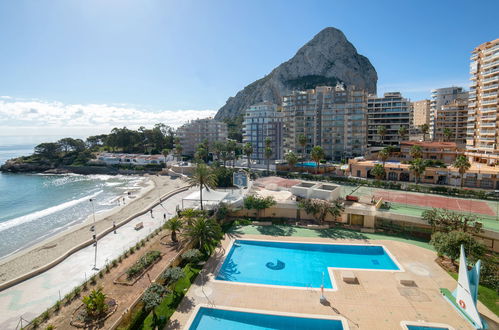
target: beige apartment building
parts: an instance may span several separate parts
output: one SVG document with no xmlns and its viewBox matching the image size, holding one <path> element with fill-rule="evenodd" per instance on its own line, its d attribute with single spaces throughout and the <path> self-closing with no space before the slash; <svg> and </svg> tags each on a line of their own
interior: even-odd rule
<svg viewBox="0 0 499 330">
<path fill-rule="evenodd" d="M 425 100 L 416 101 L 412 103 L 413 107 L 413 124 L 416 128 L 424 124 L 428 124 L 429 126 L 430 114 L 430 100 L 425 99 Z"/>
<path fill-rule="evenodd" d="M 438 123 L 442 124 L 443 118 L 445 117 L 444 114 L 449 114 L 450 110 L 446 110 L 443 108 L 453 103 L 457 100 L 465 102 L 468 98 L 468 92 L 463 89 L 465 88 L 452 86 L 452 87 L 439 88 L 432 90 L 430 105 L 429 133 L 430 139 L 437 141 L 444 141 L 438 138 L 438 136 L 443 136 L 443 127 L 437 127 Z M 440 130 L 441 134 L 437 136 L 437 132 Z"/>
<path fill-rule="evenodd" d="M 210 146 L 217 141 L 226 142 L 228 138 L 228 129 L 226 123 L 220 122 L 210 118 L 200 119 L 193 120 L 185 124 L 178 128 L 176 133 L 180 140 L 180 143 L 183 149 L 182 152 L 183 155 L 192 156 L 195 154 L 198 145 L 207 140 Z"/>
<path fill-rule="evenodd" d="M 367 122 L 367 91 L 359 90 L 352 86 L 344 87 L 341 83 L 334 87 L 326 86 L 321 86 L 305 91 L 295 91 L 283 97 L 284 133 L 284 152 L 293 151 L 299 155 L 309 154 L 314 146 L 322 146 L 327 158 L 338 160 L 347 157 L 362 156 L 366 150 Z M 299 142 L 300 135 L 305 135 L 307 144 L 303 147 Z"/>
<path fill-rule="evenodd" d="M 472 81 L 470 90 L 466 147 L 466 155 L 473 161 L 493 165 L 499 165 L 499 107 L 498 103 L 499 99 L 499 38 L 482 44 L 474 49 L 472 53 L 470 67 L 471 81 Z"/>
<path fill-rule="evenodd" d="M 466 144 L 468 116 L 468 99 L 454 99 L 452 102 L 441 106 L 437 113 L 435 115 L 433 125 L 434 123 L 433 130 L 434 128 L 433 137 L 434 141 L 447 142 L 454 142 L 458 145 L 463 146 Z"/>
</svg>

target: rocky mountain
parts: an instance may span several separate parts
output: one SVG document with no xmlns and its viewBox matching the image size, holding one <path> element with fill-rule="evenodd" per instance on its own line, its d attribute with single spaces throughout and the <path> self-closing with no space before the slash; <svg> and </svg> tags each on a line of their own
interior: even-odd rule
<svg viewBox="0 0 499 330">
<path fill-rule="evenodd" d="M 246 108 L 253 104 L 263 101 L 269 101 L 279 104 L 282 96 L 294 90 L 308 89 L 320 85 L 334 85 L 338 82 L 342 82 L 346 85 L 353 85 L 367 90 L 371 93 L 376 93 L 377 73 L 368 58 L 357 53 L 356 49 L 346 38 L 342 31 L 332 27 L 328 27 L 319 32 L 314 38 L 297 51 L 294 57 L 274 69 L 271 73 L 247 86 L 233 97 L 229 98 L 224 106 L 219 109 L 215 118 L 221 120 L 229 118 L 234 118 L 243 113 Z"/>
</svg>

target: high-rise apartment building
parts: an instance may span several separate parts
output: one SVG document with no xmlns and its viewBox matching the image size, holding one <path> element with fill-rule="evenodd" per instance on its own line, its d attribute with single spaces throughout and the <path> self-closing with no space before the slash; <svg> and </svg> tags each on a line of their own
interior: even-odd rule
<svg viewBox="0 0 499 330">
<path fill-rule="evenodd" d="M 344 87 L 341 83 L 334 87 L 322 86 L 306 91 L 296 91 L 283 97 L 284 131 L 284 151 L 292 151 L 298 154 L 309 154 L 314 146 L 322 146 L 327 158 L 338 159 L 363 155 L 366 150 L 366 140 L 367 118 L 366 114 L 367 92 L 351 86 Z M 300 143 L 300 135 L 305 135 L 306 141 L 304 148 Z"/>
<path fill-rule="evenodd" d="M 413 126 L 416 127 L 420 127 L 421 125 L 428 124 L 429 126 L 430 116 L 430 100 L 424 99 L 426 100 L 416 101 L 412 103 L 413 109 Z"/>
<path fill-rule="evenodd" d="M 469 98 L 468 125 L 466 145 L 466 154 L 472 161 L 494 165 L 499 165 L 499 57 L 499 39 L 482 44 L 473 50 L 471 58 L 470 71 L 472 81 L 470 91 Z"/>
<path fill-rule="evenodd" d="M 180 140 L 180 143 L 183 149 L 182 152 L 183 155 L 193 156 L 197 150 L 197 146 L 207 140 L 210 146 L 217 141 L 226 142 L 228 137 L 228 131 L 226 123 L 220 122 L 210 118 L 200 119 L 193 120 L 185 124 L 178 128 L 176 133 Z"/>
<path fill-rule="evenodd" d="M 251 155 L 251 159 L 261 162 L 266 160 L 265 153 L 266 144 L 265 141 L 268 137 L 271 142 L 270 146 L 272 150 L 271 160 L 282 159 L 283 157 L 283 148 L 282 144 L 283 138 L 283 113 L 277 110 L 277 105 L 270 102 L 262 102 L 251 106 L 245 111 L 245 115 L 243 121 L 243 143 L 251 143 L 253 150 L 253 154 Z"/>
<path fill-rule="evenodd" d="M 410 101 L 402 96 L 400 92 L 385 93 L 383 97 L 379 97 L 372 96 L 368 98 L 367 109 L 367 123 L 368 127 L 367 136 L 367 143 L 369 147 L 379 147 L 385 145 L 398 145 L 402 138 L 399 133 L 400 127 L 405 127 L 408 134 L 412 121 L 412 105 Z M 385 135 L 378 134 L 380 127 L 385 127 Z"/>
<path fill-rule="evenodd" d="M 467 129 L 468 111 L 468 99 L 462 99 L 458 98 L 447 104 L 441 106 L 435 113 L 433 120 L 433 140 L 441 142 L 455 142 L 457 145 L 462 147 L 466 142 Z"/>
<path fill-rule="evenodd" d="M 441 88 L 432 90 L 430 106 L 429 133 L 430 140 L 437 140 L 436 133 L 436 123 L 440 121 L 438 118 L 442 112 L 442 107 L 450 104 L 456 100 L 464 100 L 468 98 L 468 93 L 461 87 L 449 87 L 445 88 Z"/>
</svg>

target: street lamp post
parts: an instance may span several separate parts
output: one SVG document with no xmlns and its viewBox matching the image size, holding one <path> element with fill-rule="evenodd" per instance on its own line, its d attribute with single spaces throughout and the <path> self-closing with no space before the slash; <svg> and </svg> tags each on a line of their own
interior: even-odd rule
<svg viewBox="0 0 499 330">
<path fill-rule="evenodd" d="M 93 269 L 96 270 L 98 270 L 97 266 L 96 268 L 97 252 L 97 236 L 95 222 L 95 210 L 93 202 L 94 202 L 94 199 L 89 199 L 90 203 L 91 202 L 93 213 L 93 224 L 92 229 L 93 233 L 94 245 L 95 249 L 94 256 L 94 265 Z"/>
</svg>

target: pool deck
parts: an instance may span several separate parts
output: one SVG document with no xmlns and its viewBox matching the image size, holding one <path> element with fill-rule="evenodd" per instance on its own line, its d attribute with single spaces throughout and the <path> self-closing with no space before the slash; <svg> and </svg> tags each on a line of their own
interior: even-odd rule
<svg viewBox="0 0 499 330">
<path fill-rule="evenodd" d="M 214 280 L 214 274 L 223 261 L 233 238 L 279 241 L 287 241 L 317 243 L 344 243 L 360 244 L 359 240 L 319 238 L 315 237 L 279 237 L 259 235 L 240 235 L 236 237 L 227 235 L 214 255 L 209 259 L 200 275 L 187 293 L 176 312 L 172 316 L 166 329 L 184 329 L 196 306 L 203 305 L 250 309 L 302 314 L 310 314 L 342 317 L 346 319 L 351 329 L 402 329 L 401 321 L 437 323 L 446 324 L 456 329 L 475 329 L 446 302 L 439 292 L 439 288 L 455 289 L 457 283 L 442 269 L 434 261 L 436 257 L 435 252 L 414 245 L 396 241 L 382 240 L 364 240 L 365 244 L 384 245 L 403 267 L 406 272 L 352 270 L 358 280 L 358 284 L 347 284 L 341 280 L 341 270 L 333 270 L 338 290 L 325 292 L 326 304 L 320 304 L 320 289 L 275 287 L 240 284 Z M 499 324 L 499 318 L 479 303 L 479 311 L 487 318 Z M 414 281 L 417 286 L 404 286 L 400 284 L 401 276 Z"/>
</svg>

